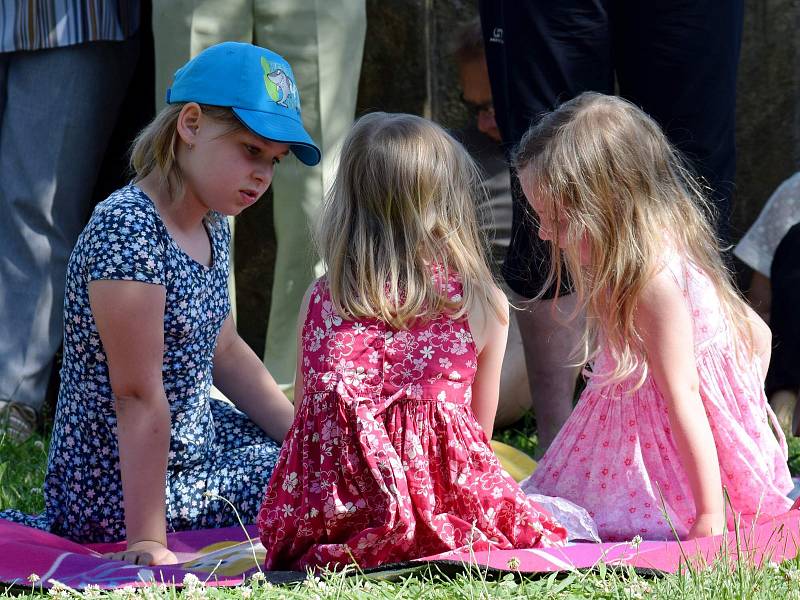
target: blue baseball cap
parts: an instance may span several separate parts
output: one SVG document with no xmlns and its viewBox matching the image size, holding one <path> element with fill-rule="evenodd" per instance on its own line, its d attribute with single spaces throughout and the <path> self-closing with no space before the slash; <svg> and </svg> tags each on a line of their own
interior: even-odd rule
<svg viewBox="0 0 800 600">
<path fill-rule="evenodd" d="M 173 86 L 167 90 L 166 103 L 190 102 L 231 108 L 235 115 L 255 134 L 270 140 L 286 143 L 301 162 L 310 166 L 318 164 L 322 153 L 302 125 L 299 94 L 291 68 L 286 60 L 274 52 L 252 44 L 236 42 L 225 42 L 207 48 L 175 72 Z"/>
</svg>

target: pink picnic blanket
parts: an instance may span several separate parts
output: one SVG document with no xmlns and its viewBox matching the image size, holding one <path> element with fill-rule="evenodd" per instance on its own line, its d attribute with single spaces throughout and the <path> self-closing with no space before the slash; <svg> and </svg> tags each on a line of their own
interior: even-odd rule
<svg viewBox="0 0 800 600">
<path fill-rule="evenodd" d="M 79 591 L 92 584 L 104 589 L 160 583 L 180 586 L 189 572 L 208 585 L 231 586 L 239 584 L 258 570 L 263 561 L 264 551 L 257 538 L 249 540 L 240 527 L 170 533 L 169 545 L 182 563 L 174 566 L 143 567 L 104 559 L 100 553 L 122 549 L 122 544 L 78 544 L 57 536 L 0 519 L 0 582 L 11 585 L 30 586 L 31 579 L 37 581 L 36 586 L 51 587 L 56 581 Z M 795 509 L 777 517 L 763 518 L 756 524 L 742 526 L 738 532 L 689 542 L 666 542 L 646 541 L 635 543 L 573 544 L 565 547 L 548 549 L 498 550 L 486 552 L 453 551 L 398 565 L 390 565 L 367 571 L 368 577 L 371 573 L 402 572 L 432 563 L 452 568 L 472 565 L 493 570 L 526 573 L 544 573 L 590 568 L 602 562 L 608 565 L 629 565 L 637 568 L 674 573 L 688 560 L 699 567 L 727 557 L 735 561 L 738 556 L 757 565 L 764 561 L 779 562 L 796 556 L 800 547 L 800 510 Z M 306 574 L 293 572 L 266 572 L 267 579 L 275 583 L 301 580 Z M 256 536 L 251 528 L 247 534 Z"/>
</svg>

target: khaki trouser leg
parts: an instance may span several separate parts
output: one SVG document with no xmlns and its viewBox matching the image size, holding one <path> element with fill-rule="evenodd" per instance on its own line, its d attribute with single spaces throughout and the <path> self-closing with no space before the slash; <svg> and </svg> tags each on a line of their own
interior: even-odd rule
<svg viewBox="0 0 800 600">
<path fill-rule="evenodd" d="M 311 241 L 310 226 L 319 209 L 324 191 L 330 184 L 339 147 L 353 121 L 366 25 L 365 0 L 154 0 L 153 18 L 156 58 L 156 105 L 162 107 L 174 72 L 190 58 L 211 45 L 230 40 L 256 43 L 282 55 L 292 66 L 300 93 L 304 125 L 323 152 L 322 164 L 314 168 L 304 166 L 292 156 L 282 161 L 273 180 L 274 218 L 277 240 L 277 254 L 264 362 L 280 384 L 289 387 L 294 380 L 298 310 L 305 290 L 320 269 Z M 230 275 L 231 301 L 236 302 Z"/>
<path fill-rule="evenodd" d="M 208 47 L 224 41 L 252 42 L 253 32 L 253 0 L 153 0 L 153 25 L 156 74 L 156 108 L 160 111 L 166 104 L 166 92 L 172 82 L 175 71 L 190 59 Z M 234 245 L 232 236 L 230 248 L 230 270 L 228 285 L 232 315 L 236 317 L 236 300 L 234 266 Z M 234 220 L 232 217 L 228 219 L 233 236 L 234 230 Z"/>
<path fill-rule="evenodd" d="M 322 150 L 322 163 L 313 169 L 290 157 L 282 161 L 273 180 L 274 204 L 274 222 L 277 239 L 277 252 L 264 362 L 280 385 L 287 387 L 293 383 L 295 372 L 298 311 L 306 289 L 320 271 L 310 234 L 310 228 L 319 210 L 324 192 L 332 181 L 339 148 L 351 126 L 355 110 L 366 25 L 366 11 L 364 0 L 256 0 L 255 43 L 270 48 L 283 56 L 292 66 L 300 93 L 304 126 Z"/>
</svg>

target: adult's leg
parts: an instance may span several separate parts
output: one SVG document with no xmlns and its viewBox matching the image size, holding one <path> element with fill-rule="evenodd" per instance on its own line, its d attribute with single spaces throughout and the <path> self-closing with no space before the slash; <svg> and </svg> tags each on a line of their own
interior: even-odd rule
<svg viewBox="0 0 800 600">
<path fill-rule="evenodd" d="M 537 301 L 520 302 L 521 310 L 514 312 L 521 334 L 533 408 L 537 425 L 538 445 L 537 450 L 540 455 L 547 449 L 572 411 L 576 380 L 582 366 L 573 364 L 573 354 L 580 340 L 584 324 L 583 314 L 570 321 L 577 300 L 574 293 L 554 299 L 545 299 Z"/>
<path fill-rule="evenodd" d="M 153 0 L 152 20 L 155 55 L 156 83 L 156 112 L 165 106 L 166 91 L 171 85 L 175 71 L 190 59 L 212 45 L 226 41 L 253 42 L 253 19 L 252 0 L 208 0 L 201 2 L 194 0 Z"/>
<path fill-rule="evenodd" d="M 718 230 L 723 240 L 729 241 L 729 223 L 735 173 L 735 125 L 736 83 L 742 31 L 743 0 L 720 2 L 713 0 L 652 0 L 647 2 L 616 2 L 611 14 L 615 61 L 621 95 L 640 106 L 661 124 L 670 140 L 690 159 L 698 173 L 707 181 L 718 212 Z"/>
<path fill-rule="evenodd" d="M 526 357 L 523 341 L 520 334 L 520 324 L 515 313 L 510 320 L 507 345 L 502 365 L 500 384 L 500 396 L 495 419 L 495 429 L 510 425 L 522 417 L 532 406 L 527 372 Z"/>
<path fill-rule="evenodd" d="M 255 30 L 257 43 L 268 46 L 286 58 L 294 72 L 300 94 L 302 115 L 305 127 L 322 150 L 322 163 L 314 169 L 301 164 L 292 156 L 282 160 L 273 180 L 274 218 L 277 246 L 274 277 L 264 357 L 265 363 L 281 387 L 289 387 L 294 382 L 296 351 L 296 331 L 298 312 L 305 290 L 315 276 L 316 257 L 310 235 L 310 228 L 319 210 L 323 195 L 331 183 L 339 148 L 351 125 L 354 116 L 366 25 L 365 0 L 256 0 Z"/>
<path fill-rule="evenodd" d="M 210 46 L 226 41 L 253 42 L 253 0 L 207 0 L 201 3 L 194 0 L 153 0 L 153 31 L 155 55 L 155 73 L 156 113 L 166 105 L 166 92 L 172 83 L 175 71 L 192 58 Z M 228 285 L 232 314 L 236 317 L 236 301 L 234 267 L 234 244 L 232 235 L 229 252 L 230 266 Z M 235 231 L 235 220 L 231 216 L 228 220 L 233 235 Z"/>
<path fill-rule="evenodd" d="M 0 255 L 0 400 L 17 402 L 39 411 L 43 403 L 53 359 L 62 335 L 65 272 L 70 253 L 86 219 L 95 179 L 137 56 L 137 40 L 119 42 L 97 42 L 55 49 L 13 53 L 7 57 L 0 148 Z"/>
<path fill-rule="evenodd" d="M 772 300 L 771 326 L 774 338 L 773 342 L 774 346 L 767 379 L 767 388 L 772 406 L 786 432 L 794 430 L 795 434 L 799 433 L 797 420 L 800 416 L 797 406 L 798 395 L 800 391 L 800 316 L 796 308 L 800 302 L 800 263 L 797 259 L 800 254 L 800 224 L 793 226 L 777 247 L 771 268 Z"/>
<path fill-rule="evenodd" d="M 606 2 L 593 0 L 548 0 L 540 2 L 518 2 L 514 0 L 482 0 L 480 6 L 485 45 L 496 115 L 506 149 L 510 152 L 530 126 L 545 112 L 586 90 L 612 93 L 614 80 Z M 578 345 L 583 326 L 581 316 L 567 328 L 563 322 L 574 306 L 576 299 L 567 294 L 553 300 L 556 290 L 550 289 L 540 301 L 528 303 L 525 311 L 517 313 L 526 359 L 531 396 L 538 427 L 540 450 L 545 450 L 570 413 L 578 368 L 570 367 L 571 351 Z M 503 269 L 503 275 L 512 290 L 524 298 L 536 297 L 544 285 L 550 264 L 550 248 L 538 238 L 537 225 L 531 209 L 515 182 L 511 242 Z"/>
</svg>

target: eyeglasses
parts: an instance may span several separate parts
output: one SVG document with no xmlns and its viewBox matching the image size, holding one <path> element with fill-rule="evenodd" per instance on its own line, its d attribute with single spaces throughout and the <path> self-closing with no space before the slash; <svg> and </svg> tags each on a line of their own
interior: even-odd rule
<svg viewBox="0 0 800 600">
<path fill-rule="evenodd" d="M 484 113 L 488 116 L 494 116 L 494 109 L 493 102 L 490 100 L 480 104 L 469 101 L 465 99 L 462 92 L 460 96 L 460 100 L 472 116 L 476 118 Z"/>
</svg>

